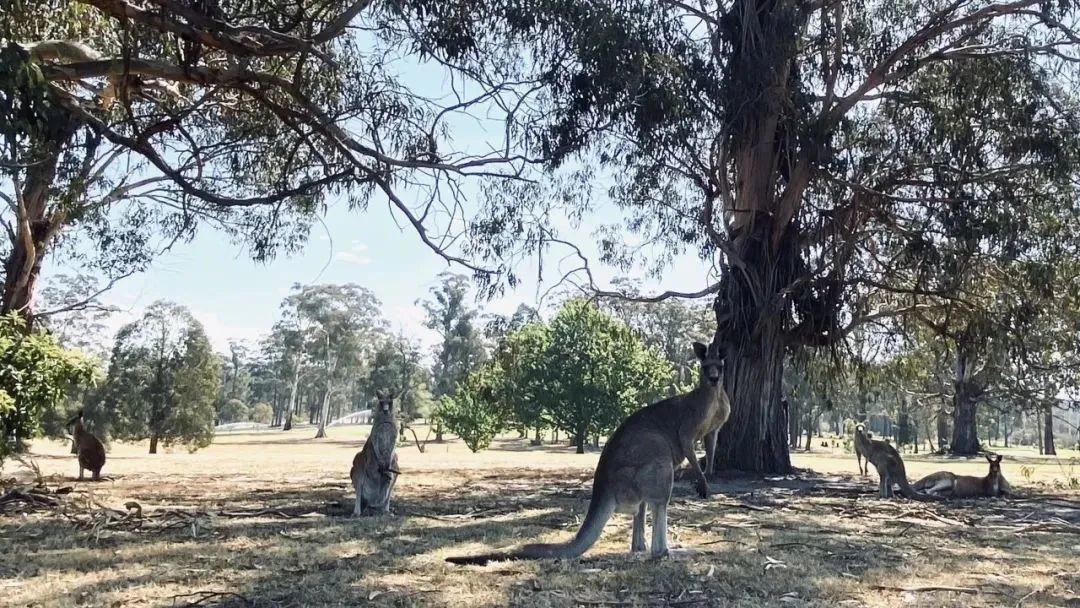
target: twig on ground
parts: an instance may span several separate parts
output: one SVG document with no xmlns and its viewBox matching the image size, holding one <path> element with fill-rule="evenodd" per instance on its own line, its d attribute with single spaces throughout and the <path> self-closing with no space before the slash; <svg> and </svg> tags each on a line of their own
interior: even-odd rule
<svg viewBox="0 0 1080 608">
<path fill-rule="evenodd" d="M 872 585 L 871 588 L 877 590 L 881 590 L 905 592 L 917 593 L 922 592 L 950 592 L 976 594 L 981 593 L 1004 595 L 1003 591 L 987 590 L 970 587 L 963 587 L 936 585 L 911 587 L 900 587 L 881 585 Z"/>
<path fill-rule="evenodd" d="M 253 602 L 245 596 L 232 592 L 198 591 L 191 593 L 174 595 L 169 598 L 173 600 L 173 606 L 177 606 L 187 608 L 201 606 L 206 606 L 208 602 L 215 600 L 235 600 L 246 606 L 254 606 Z M 183 598 L 196 598 L 181 604 L 176 603 Z"/>
</svg>

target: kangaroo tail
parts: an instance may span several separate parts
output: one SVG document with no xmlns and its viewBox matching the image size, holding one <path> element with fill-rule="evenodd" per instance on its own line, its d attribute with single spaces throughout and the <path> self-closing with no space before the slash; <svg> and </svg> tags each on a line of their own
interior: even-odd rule
<svg viewBox="0 0 1080 608">
<path fill-rule="evenodd" d="M 943 500 L 942 497 L 918 492 L 911 486 L 905 477 L 900 477 L 897 481 L 900 487 L 900 493 L 906 498 L 918 501 L 926 502 Z"/>
<path fill-rule="evenodd" d="M 483 565 L 493 561 L 529 559 L 562 558 L 576 558 L 585 553 L 601 536 L 604 526 L 616 509 L 616 501 L 613 496 L 602 495 L 591 500 L 584 522 L 573 539 L 567 543 L 541 544 L 529 544 L 514 552 L 505 552 L 468 556 L 449 557 L 445 561 L 460 565 Z"/>
</svg>

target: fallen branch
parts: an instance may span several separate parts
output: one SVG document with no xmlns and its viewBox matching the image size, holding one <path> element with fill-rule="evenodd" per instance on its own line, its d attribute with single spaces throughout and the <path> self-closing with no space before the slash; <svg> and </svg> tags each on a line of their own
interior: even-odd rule
<svg viewBox="0 0 1080 608">
<path fill-rule="evenodd" d="M 912 587 L 898 587 L 882 585 L 872 585 L 871 588 L 877 590 L 917 593 L 926 592 L 950 592 L 976 594 L 981 593 L 1004 595 L 1002 591 L 986 590 L 970 587 L 963 587 L 936 585 Z"/>
<path fill-rule="evenodd" d="M 206 603 L 215 600 L 234 600 L 238 601 L 245 606 L 254 606 L 253 602 L 245 596 L 232 592 L 200 591 L 192 593 L 175 595 L 170 597 L 173 601 L 172 605 L 186 608 L 209 605 Z M 195 599 L 179 604 L 176 601 L 193 596 Z"/>
</svg>

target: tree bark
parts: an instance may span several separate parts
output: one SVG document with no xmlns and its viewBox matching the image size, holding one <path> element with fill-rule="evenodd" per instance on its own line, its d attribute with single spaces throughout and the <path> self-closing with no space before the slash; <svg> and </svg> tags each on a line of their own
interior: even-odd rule
<svg viewBox="0 0 1080 608">
<path fill-rule="evenodd" d="M 328 386 L 324 394 L 321 405 L 318 411 L 318 418 L 319 424 L 315 439 L 326 438 L 326 425 L 329 412 L 329 405 L 332 389 Z"/>
<path fill-rule="evenodd" d="M 70 142 L 76 131 L 77 123 L 73 120 L 51 125 L 50 140 L 40 149 L 41 157 L 27 168 L 24 185 L 21 194 L 22 202 L 15 211 L 14 233 L 10 241 L 11 248 L 4 265 L 5 272 L 3 293 L 0 299 L 0 313 L 5 314 L 16 312 L 26 321 L 26 331 L 31 331 L 33 323 L 33 297 L 47 249 L 64 224 L 65 217 L 62 211 L 49 211 L 49 203 L 62 150 Z"/>
<path fill-rule="evenodd" d="M 576 454 L 585 454 L 585 446 L 587 439 L 587 434 L 584 430 L 580 430 L 575 433 L 574 439 L 574 443 L 576 446 Z"/>
<path fill-rule="evenodd" d="M 1057 455 L 1053 427 L 1053 405 L 1049 404 L 1045 407 L 1044 416 L 1043 441 L 1044 449 L 1044 455 Z"/>
<path fill-rule="evenodd" d="M 783 366 L 783 344 L 777 327 L 765 328 L 757 343 L 732 344 L 728 346 L 725 358 L 725 386 L 731 405 L 731 414 L 726 424 L 721 428 L 717 444 L 717 470 L 729 469 L 768 474 L 785 474 L 792 471 L 784 418 L 780 410 L 780 384 Z"/>
<path fill-rule="evenodd" d="M 159 437 L 157 434 L 153 434 L 150 439 L 149 452 L 151 454 L 157 454 L 158 443 L 159 441 Z"/>
<path fill-rule="evenodd" d="M 949 432 L 948 421 L 949 415 L 945 407 L 943 405 L 939 410 L 936 417 L 936 427 L 939 450 L 944 450 L 949 441 Z"/>
<path fill-rule="evenodd" d="M 953 430 L 950 452 L 957 455 L 974 455 L 978 453 L 980 448 L 977 425 L 977 409 L 979 398 L 979 391 L 974 380 L 971 376 L 971 360 L 965 349 L 959 348 L 957 355 L 954 382 L 954 397 Z"/>
</svg>

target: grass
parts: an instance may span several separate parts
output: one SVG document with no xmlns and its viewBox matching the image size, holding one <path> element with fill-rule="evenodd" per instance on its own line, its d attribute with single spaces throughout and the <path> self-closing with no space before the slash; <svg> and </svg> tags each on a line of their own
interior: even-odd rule
<svg viewBox="0 0 1080 608">
<path fill-rule="evenodd" d="M 821 449 L 792 457 L 805 472 L 789 479 L 769 481 L 727 477 L 713 484 L 717 495 L 707 502 L 694 498 L 687 482 L 677 482 L 669 517 L 672 545 L 687 550 L 660 561 L 629 555 L 629 517 L 616 515 L 599 543 L 581 560 L 499 563 L 482 568 L 449 566 L 446 556 L 507 547 L 524 541 L 566 541 L 581 523 L 598 454 L 575 455 L 570 447 L 532 447 L 522 440 L 501 437 L 489 451 L 472 455 L 459 441 L 429 445 L 422 455 L 412 444 L 398 446 L 403 473 L 395 490 L 394 516 L 352 519 L 348 467 L 367 427 L 338 427 L 327 440 L 312 441 L 313 429 L 221 435 L 210 448 L 191 454 L 180 448 L 150 457 L 144 445 L 114 444 L 101 483 L 72 481 L 78 467 L 63 443 L 36 442 L 32 457 L 51 488 L 74 486 L 61 508 L 0 515 L 0 606 L 569 606 L 658 605 L 691 606 L 1080 606 L 1080 504 L 1075 491 L 1063 488 L 1080 464 L 1008 452 L 1003 472 L 1029 499 L 930 504 L 875 499 L 876 475 L 859 478 L 853 455 Z M 962 473 L 984 474 L 984 463 L 906 455 L 910 478 L 943 468 Z M 32 471 L 9 460 L 0 477 L 32 484 Z M 130 500 L 142 505 L 143 519 L 123 514 Z"/>
</svg>

